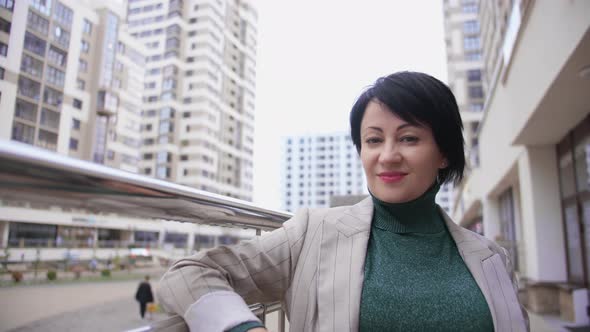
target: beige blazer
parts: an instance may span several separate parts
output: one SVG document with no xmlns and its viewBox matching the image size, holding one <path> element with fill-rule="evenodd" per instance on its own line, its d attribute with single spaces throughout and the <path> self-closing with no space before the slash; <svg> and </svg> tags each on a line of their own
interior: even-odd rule
<svg viewBox="0 0 590 332">
<path fill-rule="evenodd" d="M 368 243 L 373 210 L 373 204 L 370 197 L 353 206 L 324 209 L 304 209 L 298 212 L 279 229 L 246 243 L 231 247 L 221 247 L 180 260 L 174 264 L 161 281 L 159 296 L 164 308 L 182 316 L 192 304 L 205 294 L 221 290 L 235 291 L 248 303 L 278 301 L 283 301 L 292 332 L 307 331 L 357 331 L 359 326 L 359 316 L 365 257 Z M 459 252 L 480 288 L 488 304 L 496 331 L 528 331 L 528 317 L 518 302 L 512 267 L 505 250 L 486 238 L 458 226 L 441 210 L 448 228 L 458 248 Z"/>
</svg>

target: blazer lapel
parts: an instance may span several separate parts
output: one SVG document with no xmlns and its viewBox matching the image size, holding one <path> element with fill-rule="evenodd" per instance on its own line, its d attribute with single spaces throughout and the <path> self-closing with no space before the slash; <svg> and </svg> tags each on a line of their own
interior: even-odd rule
<svg viewBox="0 0 590 332">
<path fill-rule="evenodd" d="M 360 300 L 362 289 L 364 264 L 368 242 L 373 211 L 373 205 L 370 197 L 333 216 L 328 215 L 324 221 L 322 234 L 318 272 L 318 316 L 320 331 L 358 331 L 358 319 L 360 311 Z"/>
<path fill-rule="evenodd" d="M 455 224 L 445 212 L 441 208 L 441 213 L 450 232 L 457 246 L 458 250 L 468 269 L 471 273 L 484 296 L 491 314 L 495 331 L 504 331 L 510 326 L 505 320 L 506 303 L 500 303 L 496 297 L 501 296 L 497 292 L 495 285 L 499 277 L 495 272 L 491 273 L 490 265 L 493 261 L 489 258 L 499 258 L 486 244 L 473 233 Z"/>
</svg>

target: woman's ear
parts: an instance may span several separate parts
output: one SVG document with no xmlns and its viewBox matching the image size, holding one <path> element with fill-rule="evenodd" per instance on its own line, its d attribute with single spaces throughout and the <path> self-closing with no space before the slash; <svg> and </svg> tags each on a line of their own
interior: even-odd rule
<svg viewBox="0 0 590 332">
<path fill-rule="evenodd" d="M 446 158 L 443 158 L 443 159 L 439 167 L 439 169 L 443 169 L 447 167 L 448 167 L 448 162 Z"/>
</svg>

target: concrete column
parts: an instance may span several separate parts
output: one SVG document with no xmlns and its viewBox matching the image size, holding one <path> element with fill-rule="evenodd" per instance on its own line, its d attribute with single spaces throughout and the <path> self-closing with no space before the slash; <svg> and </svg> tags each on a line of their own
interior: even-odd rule
<svg viewBox="0 0 590 332">
<path fill-rule="evenodd" d="M 559 191 L 557 159 L 555 146 L 531 147 L 525 148 L 519 159 L 518 164 L 520 187 L 520 200 L 522 212 L 523 240 L 524 250 L 526 254 L 526 265 L 527 277 L 535 281 L 558 282 L 563 282 L 567 280 L 566 259 L 561 201 Z"/>
<path fill-rule="evenodd" d="M 98 244 L 99 234 L 98 228 L 94 228 L 93 233 L 93 249 L 94 249 L 98 248 Z"/>
<path fill-rule="evenodd" d="M 499 214 L 499 207 L 498 200 L 494 198 L 486 197 L 482 203 L 482 208 L 483 228 L 485 237 L 494 241 L 495 241 L 501 233 L 500 219 Z"/>
<path fill-rule="evenodd" d="M 7 221 L 0 221 L 0 247 L 3 248 L 8 246 L 9 231 L 9 227 L 10 223 Z"/>
<path fill-rule="evenodd" d="M 194 245 L 195 243 L 195 233 L 196 235 L 195 229 L 191 229 L 188 234 L 187 244 L 186 251 L 187 249 L 187 254 L 192 254 Z"/>
<path fill-rule="evenodd" d="M 131 230 L 126 230 L 121 232 L 121 241 L 125 244 L 125 248 L 128 244 L 130 244 L 134 242 L 134 232 Z"/>
<path fill-rule="evenodd" d="M 159 232 L 158 244 L 158 248 L 162 248 L 163 247 L 166 231 L 163 227 Z"/>
</svg>

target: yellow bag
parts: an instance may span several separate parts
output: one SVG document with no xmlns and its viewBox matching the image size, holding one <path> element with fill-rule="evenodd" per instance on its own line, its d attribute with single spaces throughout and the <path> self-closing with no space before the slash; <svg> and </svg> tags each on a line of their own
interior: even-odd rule
<svg viewBox="0 0 590 332">
<path fill-rule="evenodd" d="M 147 303 L 147 311 L 150 313 L 154 313 L 159 311 L 159 305 L 156 303 L 151 302 L 153 303 Z"/>
</svg>

